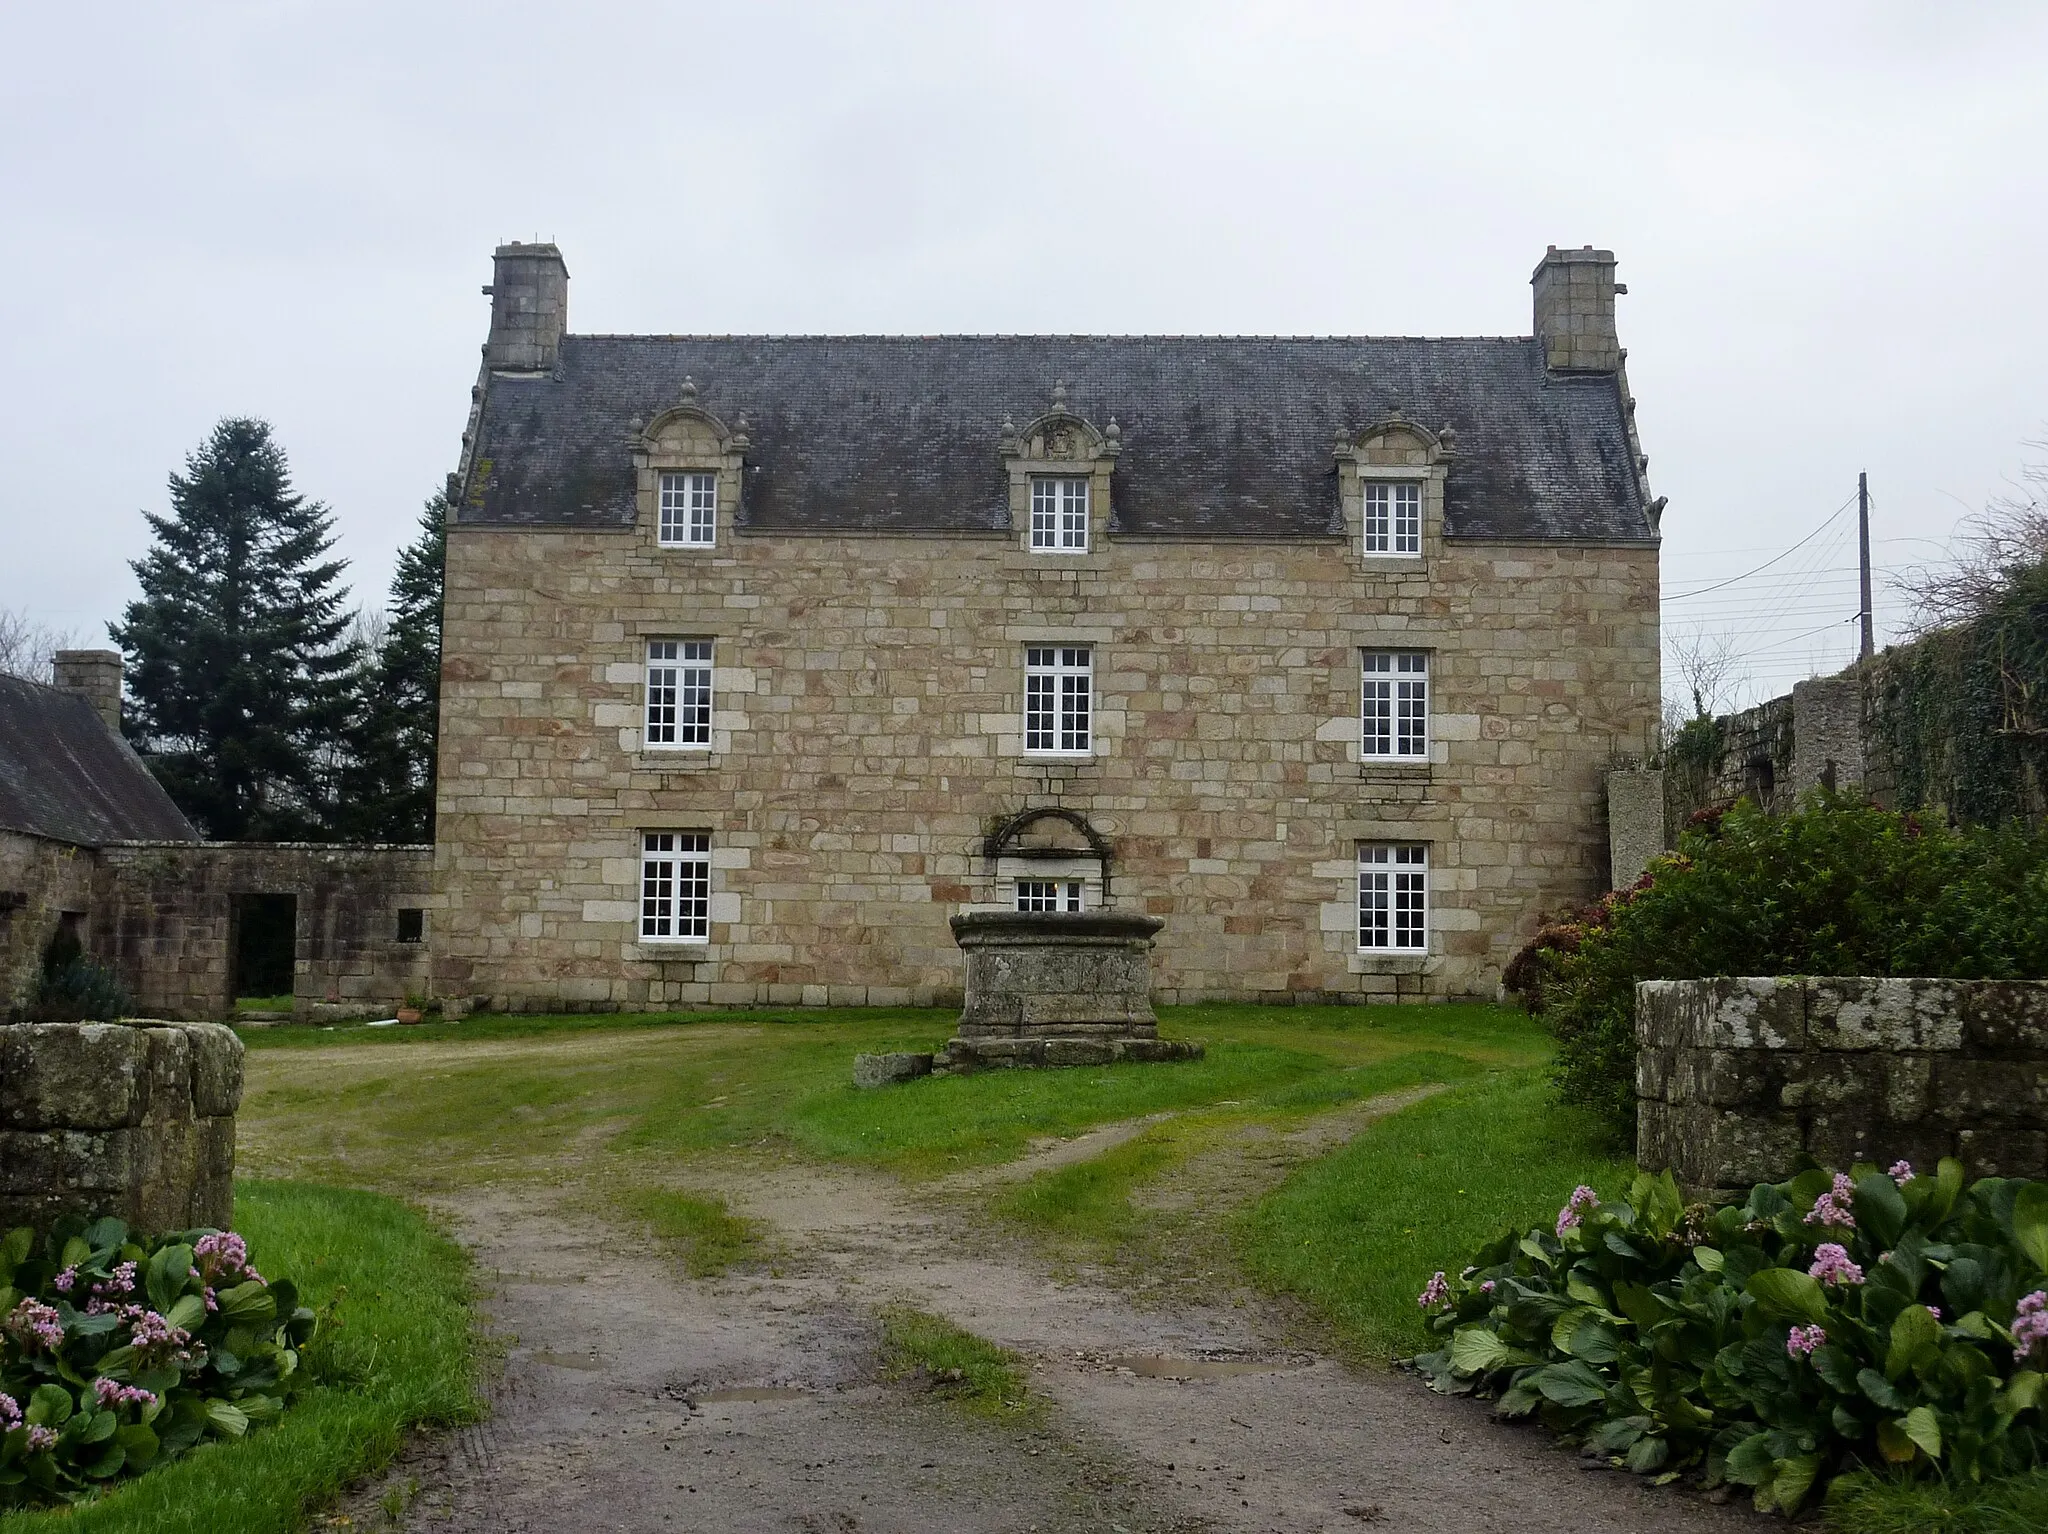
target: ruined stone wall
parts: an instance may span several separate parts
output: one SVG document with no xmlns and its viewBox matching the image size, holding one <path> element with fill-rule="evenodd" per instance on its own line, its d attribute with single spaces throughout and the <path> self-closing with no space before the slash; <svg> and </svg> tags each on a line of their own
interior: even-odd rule
<svg viewBox="0 0 2048 1534">
<path fill-rule="evenodd" d="M 432 849 L 424 846 L 344 846 L 315 844 L 131 843 L 102 848 L 95 875 L 88 946 L 94 958 L 115 967 L 142 1013 L 183 1018 L 218 1018 L 231 1013 L 236 895 L 291 894 L 298 898 L 293 1012 L 299 1019 L 387 1010 L 409 994 L 429 991 L 433 921 L 426 917 L 420 942 L 398 941 L 399 910 L 425 910 L 431 902 Z"/>
<path fill-rule="evenodd" d="M 990 824 L 1038 804 L 1076 808 L 1114 842 L 1113 908 L 1165 917 L 1154 965 L 1160 998 L 1354 999 L 1487 993 L 1540 914 L 1605 889 L 1604 773 L 1614 757 L 1648 750 L 1659 704 L 1656 549 L 1451 543 L 1430 532 L 1424 561 L 1365 559 L 1351 543 L 1210 543 L 1101 537 L 1084 557 L 1030 556 L 1013 536 L 721 536 L 710 553 L 658 549 L 648 526 L 620 532 L 450 528 L 438 800 L 436 989 L 518 1008 L 726 1003 L 893 1004 L 958 999 L 962 969 L 946 918 L 997 894 L 979 845 Z M 1025 644 L 1061 640 L 1094 645 L 1097 753 L 1080 763 L 1025 760 L 1019 742 Z M 659 828 L 709 831 L 713 850 L 712 942 L 693 951 L 638 943 L 638 835 Z M 1354 930 L 1359 839 L 1429 842 L 1435 904 L 1428 956 L 1360 955 Z M 645 640 L 708 637 L 716 642 L 715 750 L 695 759 L 639 749 Z M 1414 766 L 1359 763 L 1360 647 L 1432 650 L 1434 760 Z"/>
<path fill-rule="evenodd" d="M 1885 1165 L 1902 1158 L 1925 1167 L 1950 1154 L 1962 1160 L 1971 1176 L 2048 1177 L 2048 982 L 1789 977 L 1644 982 L 1637 987 L 1638 1159 L 1647 1170 L 1669 1169 L 1691 1191 L 1739 1197 L 1755 1183 L 1791 1177 L 1802 1152 L 1843 1171 L 1859 1160 Z"/>
<path fill-rule="evenodd" d="M 118 1216 L 139 1233 L 203 1227 L 228 1228 L 232 1218 L 236 1112 L 241 1094 L 243 1045 L 230 1029 L 216 1024 L 147 1023 L 0 1025 L 0 1230 L 23 1224 L 45 1227 L 66 1213 Z"/>
<path fill-rule="evenodd" d="M 87 850 L 43 838 L 0 829 L 0 1020 L 11 1006 L 27 1001 L 38 981 L 43 954 L 67 913 L 83 913 L 89 910 L 93 855 Z"/>
</svg>

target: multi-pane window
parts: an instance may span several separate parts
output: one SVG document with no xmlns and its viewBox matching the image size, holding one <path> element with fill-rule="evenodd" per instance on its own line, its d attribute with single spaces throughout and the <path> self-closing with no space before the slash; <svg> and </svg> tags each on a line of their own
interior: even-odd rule
<svg viewBox="0 0 2048 1534">
<path fill-rule="evenodd" d="M 665 546 L 704 547 L 714 545 L 716 538 L 717 475 L 709 472 L 662 473 L 660 484 L 659 542 Z"/>
<path fill-rule="evenodd" d="M 643 833 L 640 936 L 644 941 L 706 942 L 709 937 L 710 870 L 708 833 L 651 831 Z"/>
<path fill-rule="evenodd" d="M 1365 651 L 1362 657 L 1361 757 L 1368 759 L 1428 760 L 1428 655 L 1419 651 Z"/>
<path fill-rule="evenodd" d="M 1091 652 L 1087 646 L 1034 646 L 1026 649 L 1025 749 L 1030 752 L 1086 754 L 1091 748 L 1092 677 Z"/>
<path fill-rule="evenodd" d="M 1360 843 L 1358 847 L 1358 947 L 1363 952 L 1426 952 L 1428 947 L 1428 846 L 1421 844 Z"/>
<path fill-rule="evenodd" d="M 1021 912 L 1060 912 L 1079 913 L 1084 909 L 1083 880 L 1019 880 L 1016 884 L 1016 909 Z"/>
<path fill-rule="evenodd" d="M 1039 477 L 1031 481 L 1030 549 L 1066 553 L 1086 552 L 1088 545 L 1088 525 L 1089 481 L 1084 478 L 1061 478 Z"/>
<path fill-rule="evenodd" d="M 647 645 L 645 743 L 649 748 L 709 748 L 711 740 L 713 642 L 707 640 L 655 640 Z"/>
<path fill-rule="evenodd" d="M 1421 485 L 1415 482 L 1393 481 L 1367 481 L 1364 485 L 1364 551 L 1369 554 L 1419 555 L 1421 548 Z"/>
</svg>

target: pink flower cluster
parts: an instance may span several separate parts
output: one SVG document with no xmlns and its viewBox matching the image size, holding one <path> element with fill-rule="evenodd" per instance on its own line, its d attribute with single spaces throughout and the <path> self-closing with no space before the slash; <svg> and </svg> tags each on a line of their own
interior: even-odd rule
<svg viewBox="0 0 2048 1534">
<path fill-rule="evenodd" d="M 134 1294 L 137 1276 L 137 1264 L 131 1260 L 116 1266 L 108 1278 L 92 1285 L 95 1298 Z"/>
<path fill-rule="evenodd" d="M 125 1308 L 124 1315 L 131 1323 L 131 1342 L 137 1349 L 145 1351 L 159 1347 L 179 1348 L 190 1341 L 190 1334 L 182 1328 L 172 1327 L 160 1313 L 137 1306 Z"/>
<path fill-rule="evenodd" d="M 1567 1203 L 1559 1212 L 1555 1229 L 1557 1236 L 1561 1239 L 1568 1230 L 1580 1226 L 1584 1212 L 1598 1206 L 1599 1200 L 1595 1190 L 1585 1185 L 1579 1185 L 1572 1193 Z"/>
<path fill-rule="evenodd" d="M 53 1286 L 58 1292 L 67 1294 L 71 1292 L 77 1278 L 77 1272 L 75 1266 L 68 1266 L 58 1273 L 52 1281 Z"/>
<path fill-rule="evenodd" d="M 0 1432 L 5 1432 L 21 1425 L 22 1419 L 22 1412 L 18 1402 L 12 1396 L 0 1391 Z"/>
<path fill-rule="evenodd" d="M 92 1385 L 101 1408 L 116 1408 L 127 1405 L 150 1406 L 158 1399 L 153 1393 L 140 1387 L 126 1386 L 105 1376 L 97 1376 Z"/>
<path fill-rule="evenodd" d="M 23 1299 L 0 1325 L 0 1329 L 12 1336 L 24 1347 L 38 1345 L 53 1352 L 62 1344 L 64 1335 L 62 1323 L 56 1310 L 29 1299 Z"/>
<path fill-rule="evenodd" d="M 31 1453 L 47 1451 L 55 1445 L 58 1435 L 55 1429 L 45 1426 L 30 1426 L 27 1431 L 27 1450 Z"/>
<path fill-rule="evenodd" d="M 2037 1290 L 2022 1298 L 2018 1303 L 2015 1319 L 2011 1329 L 2014 1338 L 2016 1363 L 2025 1359 L 2048 1342 L 2048 1291 Z"/>
<path fill-rule="evenodd" d="M 1916 1174 L 1910 1162 L 1902 1159 L 1893 1164 L 1888 1173 L 1898 1185 L 1902 1187 L 1907 1183 L 1915 1179 Z"/>
<path fill-rule="evenodd" d="M 1827 1334 L 1822 1327 L 1816 1324 L 1804 1327 L 1792 1327 L 1787 1342 L 1787 1353 L 1794 1357 L 1807 1357 L 1827 1342 Z"/>
<path fill-rule="evenodd" d="M 1852 1209 L 1854 1193 L 1853 1183 L 1847 1174 L 1835 1173 L 1831 1190 L 1822 1194 L 1806 1218 L 1806 1223 L 1853 1229 L 1855 1225 Z"/>
<path fill-rule="evenodd" d="M 1809 1270 L 1810 1276 L 1824 1283 L 1853 1285 L 1863 1283 L 1865 1276 L 1862 1268 L 1851 1260 L 1845 1248 L 1838 1243 L 1823 1243 L 1816 1248 L 1815 1260 Z"/>
<path fill-rule="evenodd" d="M 1439 1270 L 1434 1274 L 1418 1297 L 1417 1302 L 1418 1306 L 1426 1311 L 1438 1309 L 1448 1302 L 1450 1294 L 1449 1284 L 1445 1272 Z"/>
<path fill-rule="evenodd" d="M 216 1285 L 222 1279 L 240 1279 L 261 1284 L 267 1282 L 248 1264 L 246 1243 L 240 1235 L 230 1232 L 220 1232 L 203 1237 L 195 1244 L 194 1252 L 199 1264 L 199 1272 L 209 1285 Z"/>
</svg>

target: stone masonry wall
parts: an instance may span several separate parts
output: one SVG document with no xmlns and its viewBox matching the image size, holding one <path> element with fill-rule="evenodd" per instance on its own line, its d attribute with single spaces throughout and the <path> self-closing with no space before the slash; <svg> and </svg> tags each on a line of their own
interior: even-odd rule
<svg viewBox="0 0 2048 1534">
<path fill-rule="evenodd" d="M 1031 556 L 1015 535 L 810 537 L 721 534 L 711 552 L 659 549 L 650 524 L 623 531 L 451 527 L 448 550 L 436 881 L 436 990 L 516 1008 L 956 1001 L 963 973 L 946 917 L 999 895 L 979 846 L 991 823 L 1042 804 L 1077 809 L 1114 844 L 1112 909 L 1165 917 L 1154 959 L 1159 998 L 1351 999 L 1493 994 L 1499 971 L 1543 913 L 1605 889 L 1604 773 L 1613 758 L 1649 749 L 1659 706 L 1656 549 L 1443 541 L 1430 505 L 1423 561 L 1369 559 L 1351 542 L 1207 543 L 1098 536 L 1085 556 Z M 712 942 L 693 951 L 638 943 L 638 835 L 643 829 L 708 830 L 713 850 Z M 1020 743 L 1024 645 L 1059 640 L 1094 645 L 1097 752 L 1080 763 L 1025 760 Z M 1355 937 L 1357 841 L 1429 842 L 1435 907 L 1428 956 L 1360 955 Z M 1359 764 L 1360 648 L 1382 645 L 1432 651 L 1434 760 L 1401 766 Z M 716 642 L 715 750 L 698 756 L 640 750 L 644 644 L 664 636 Z"/>
<path fill-rule="evenodd" d="M 27 1001 L 39 978 L 43 954 L 67 913 L 85 913 L 90 907 L 92 855 L 89 851 L 39 837 L 0 830 L 0 1018 L 4 1018 L 10 1006 Z"/>
<path fill-rule="evenodd" d="M 1755 1183 L 1793 1176 L 1802 1153 L 1842 1170 L 1858 1160 L 1885 1165 L 1902 1158 L 1924 1166 L 1954 1154 L 1973 1176 L 2048 1177 L 2048 982 L 1788 977 L 1644 982 L 1637 987 L 1638 1159 L 1647 1170 L 1666 1169 L 1695 1193 L 1739 1196 Z"/>
<path fill-rule="evenodd" d="M 235 1118 L 241 1094 L 243 1045 L 230 1029 L 219 1025 L 148 1022 L 0 1026 L 0 1231 L 24 1223 L 44 1227 L 66 1213 L 118 1216 L 138 1232 L 157 1232 L 203 1226 L 227 1228 L 232 1220 Z"/>
<path fill-rule="evenodd" d="M 398 941 L 398 910 L 430 905 L 432 849 L 424 846 L 337 846 L 313 844 L 130 843 L 100 849 L 87 945 L 93 957 L 116 968 L 142 1013 L 183 1018 L 219 1018 L 230 1014 L 236 895 L 293 894 L 298 900 L 293 1014 L 300 1019 L 388 1009 L 408 995 L 430 990 L 430 953 L 435 934 L 428 916 L 419 942 Z"/>
</svg>

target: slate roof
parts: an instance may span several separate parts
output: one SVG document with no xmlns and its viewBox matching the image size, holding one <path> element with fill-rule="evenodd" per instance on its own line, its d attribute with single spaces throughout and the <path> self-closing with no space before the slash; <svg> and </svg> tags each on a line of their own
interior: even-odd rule
<svg viewBox="0 0 2048 1534">
<path fill-rule="evenodd" d="M 0 676 L 0 827 L 86 847 L 129 840 L 199 840 L 198 835 L 133 749 L 107 726 L 90 702 L 81 695 L 8 676 Z"/>
<path fill-rule="evenodd" d="M 1651 543 L 1654 539 L 1632 462 L 1618 376 L 1552 374 L 1533 338 L 899 337 L 646 337 L 569 335 L 553 376 L 494 374 L 487 381 L 457 523 L 622 528 L 635 518 L 628 427 L 677 403 L 685 376 L 695 380 L 699 405 L 731 425 L 744 414 L 751 438 L 738 525 L 767 532 L 996 531 L 1009 527 L 1005 470 L 996 448 L 1005 416 L 1023 426 L 1049 409 L 1055 381 L 1067 382 L 1069 408 L 1103 428 L 1113 415 L 1123 432 L 1112 492 L 1112 533 L 1218 537 L 1329 537 L 1341 532 L 1332 447 L 1340 430 L 1355 433 L 1398 410 L 1426 427 L 1454 427 L 1457 453 L 1446 478 L 1445 534 L 1452 537 Z"/>
</svg>

